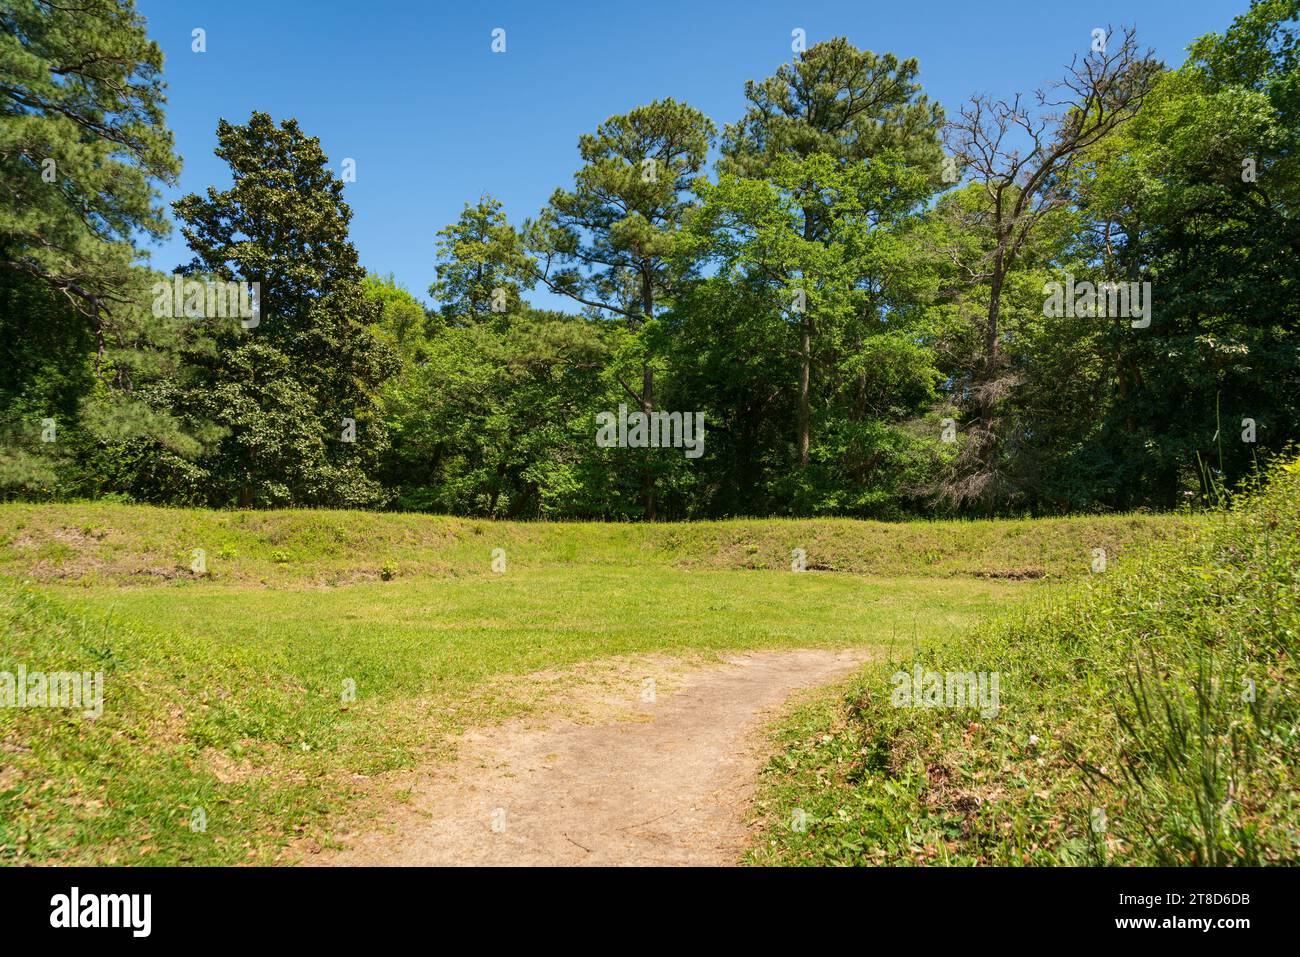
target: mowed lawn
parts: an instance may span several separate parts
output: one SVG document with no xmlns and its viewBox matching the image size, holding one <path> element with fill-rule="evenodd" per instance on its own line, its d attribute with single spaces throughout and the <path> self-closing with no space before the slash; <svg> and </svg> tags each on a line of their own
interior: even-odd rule
<svg viewBox="0 0 1300 957">
<path fill-rule="evenodd" d="M 370 544 L 355 539 L 354 513 L 204 513 L 110 506 L 0 507 L 0 669 L 104 671 L 104 714 L 95 720 L 62 709 L 0 709 L 0 863 L 268 863 L 382 815 L 392 772 L 443 758 L 457 731 L 526 710 L 538 703 L 503 689 L 498 679 L 624 655 L 708 656 L 741 649 L 862 645 L 886 652 L 963 631 L 1011 607 L 1067 570 L 1086 574 L 1092 543 L 1102 541 L 1118 556 L 1129 543 L 1172 534 L 1180 519 L 1134 517 L 1022 523 L 943 523 L 747 522 L 673 526 L 501 525 L 414 516 L 368 516 Z M 806 547 L 809 568 L 893 568 L 895 575 L 788 568 L 792 547 Z M 198 540 L 206 545 L 208 572 L 197 576 L 183 564 Z M 506 547 L 506 571 L 491 571 L 491 548 Z"/>
<path fill-rule="evenodd" d="M 759 571 L 692 570 L 579 567 L 522 570 L 495 577 L 367 583 L 336 589 L 211 586 L 183 589 L 163 588 L 53 590 L 77 606 L 112 615 L 128 629 L 166 634 L 178 654 L 271 674 L 282 672 L 325 692 L 349 676 L 367 694 L 385 697 L 419 694 L 501 673 L 520 673 L 565 665 L 591 657 L 641 653 L 827 646 L 885 642 L 906 643 L 913 634 L 963 626 L 1016 600 L 1024 585 L 985 579 L 884 579 Z"/>
</svg>

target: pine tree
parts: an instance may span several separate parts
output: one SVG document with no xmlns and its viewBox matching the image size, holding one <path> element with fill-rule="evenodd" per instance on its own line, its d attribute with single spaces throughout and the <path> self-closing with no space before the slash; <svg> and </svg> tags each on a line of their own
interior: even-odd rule
<svg viewBox="0 0 1300 957">
<path fill-rule="evenodd" d="M 920 92 L 918 62 L 858 49 L 842 37 L 814 45 L 763 82 L 746 82 L 745 94 L 751 105 L 740 121 L 725 128 L 720 173 L 747 179 L 772 179 L 783 165 L 823 154 L 844 168 L 885 156 L 909 169 L 925 171 L 936 189 L 940 182 L 941 149 L 938 140 L 943 111 Z M 819 317 L 812 308 L 797 312 L 800 329 L 800 375 L 798 405 L 798 454 L 801 467 L 808 465 L 811 439 L 811 412 Z M 809 189 L 800 202 L 802 241 L 830 245 L 836 211 Z"/>
<path fill-rule="evenodd" d="M 163 115 L 162 53 L 149 38 L 131 0 L 84 0 L 70 5 L 34 0 L 6 0 L 0 7 L 0 337 L 4 343 L 0 378 L 0 488 L 24 489 L 30 494 L 57 494 L 86 450 L 101 444 L 97 426 L 113 421 L 115 435 L 156 433 L 169 443 L 195 447 L 177 438 L 177 422 L 142 404 L 132 389 L 168 349 L 169 330 L 147 330 L 139 324 L 143 273 L 133 265 L 135 236 L 162 237 L 170 230 L 155 184 L 174 182 L 180 167 Z"/>
<path fill-rule="evenodd" d="M 666 299 L 670 299 L 690 270 L 674 253 L 677 238 L 693 202 L 692 189 L 702 172 L 716 127 L 701 111 L 668 97 L 606 120 L 594 133 L 581 136 L 578 144 L 584 165 L 575 173 L 573 190 L 556 190 L 537 222 L 525 226 L 527 241 L 538 262 L 531 279 L 599 314 L 621 318 L 640 341 L 639 385 L 620 377 L 619 384 L 644 414 L 650 414 L 656 401 L 654 361 L 643 333 L 651 329 Z M 655 518 L 654 472 L 647 461 L 643 470 L 643 503 L 647 519 Z"/>
</svg>

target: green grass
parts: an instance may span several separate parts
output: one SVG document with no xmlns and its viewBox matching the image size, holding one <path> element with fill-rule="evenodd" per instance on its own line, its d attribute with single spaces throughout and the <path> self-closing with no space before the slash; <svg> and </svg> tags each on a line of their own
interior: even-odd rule
<svg viewBox="0 0 1300 957">
<path fill-rule="evenodd" d="M 1300 462 L 1273 471 L 1271 485 L 1176 542 L 1152 546 L 1136 560 L 1074 585 L 1042 593 L 1007 616 L 983 624 L 958 637 L 926 638 L 873 666 L 846 691 L 827 692 L 795 714 L 781 732 L 781 748 L 765 772 L 758 803 L 766 835 L 749 857 L 758 864 L 1066 864 L 1207 865 L 1293 863 L 1300 859 L 1300 679 L 1294 659 L 1300 634 Z M 919 664 L 929 672 L 999 672 L 1001 709 L 992 719 L 967 708 L 897 708 L 893 675 Z"/>
<path fill-rule="evenodd" d="M 789 570 L 793 548 L 805 549 L 808 569 L 876 576 L 985 576 L 1013 579 L 1066 578 L 1087 572 L 1091 548 L 1105 548 L 1114 560 L 1133 544 L 1175 536 L 1199 522 L 1195 517 L 1145 514 L 1001 521 L 928 521 L 889 523 L 848 520 L 742 519 L 716 522 L 645 524 L 609 523 L 519 523 L 380 513 L 300 510 L 226 512 L 99 504 L 49 506 L 0 503 L 0 575 L 86 585 L 192 583 L 193 549 L 205 551 L 208 581 L 339 585 L 382 578 L 386 565 L 396 578 L 427 575 L 453 576 L 489 574 L 492 549 L 504 548 L 509 568 L 524 569 L 574 565 Z"/>
<path fill-rule="evenodd" d="M 1120 557 L 1132 542 L 1167 536 L 1191 520 L 1147 516 L 1003 523 L 724 522 L 694 525 L 500 524 L 428 517 L 329 512 L 222 513 L 99 505 L 0 506 L 0 670 L 104 670 L 106 711 L 98 720 L 55 709 L 0 709 L 0 863 L 272 863 L 294 840 L 320 840 L 350 821 L 363 823 L 383 808 L 375 782 L 385 774 L 440 756 L 454 732 L 510 715 L 531 702 L 491 692 L 493 679 L 630 654 L 706 655 L 734 649 L 862 645 L 881 650 L 920 641 L 948 640 L 1047 586 L 1026 579 L 1086 574 L 1091 548 L 1103 545 Z M 791 574 L 789 552 L 806 548 L 809 566 L 852 572 Z M 188 569 L 193 547 L 205 548 L 208 575 Z M 491 549 L 506 548 L 506 574 L 490 571 Z M 206 831 L 190 829 L 194 808 L 206 812 Z M 356 687 L 356 701 L 343 701 L 345 681 Z"/>
</svg>

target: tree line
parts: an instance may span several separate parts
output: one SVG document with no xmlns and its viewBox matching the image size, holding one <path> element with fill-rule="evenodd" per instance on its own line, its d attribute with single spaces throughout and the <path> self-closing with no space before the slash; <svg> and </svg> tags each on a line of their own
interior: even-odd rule
<svg viewBox="0 0 1300 957">
<path fill-rule="evenodd" d="M 172 227 L 157 187 L 176 182 L 181 166 L 165 123 L 161 54 L 130 0 L 87 0 L 76 9 L 39 0 L 3 0 L 0 4 L 0 495 L 31 499 L 99 498 L 198 506 L 396 508 L 515 518 L 667 519 L 748 515 L 1034 514 L 1175 507 L 1246 476 L 1258 458 L 1298 438 L 1300 315 L 1297 141 L 1300 137 L 1300 0 L 1259 0 L 1229 25 L 1196 41 L 1177 69 L 1157 61 L 1131 29 L 1092 31 L 1055 82 L 1003 99 L 978 94 L 949 115 L 922 90 L 918 61 L 859 49 L 842 37 L 805 48 L 764 80 L 746 82 L 743 115 L 722 127 L 691 105 L 666 98 L 609 118 L 578 138 L 578 168 L 538 212 L 512 220 L 499 200 L 483 194 L 431 238 L 431 306 L 358 262 L 342 180 L 315 139 L 292 118 L 218 122 L 216 154 L 230 166 L 231 186 L 182 197 L 170 210 L 193 255 L 176 278 L 140 266 L 138 246 Z M 597 441 L 598 420 L 618 411 L 703 423 L 698 450 Z M 255 289 L 257 316 L 210 308 L 215 283 Z M 530 305 L 539 290 L 572 305 L 566 312 Z"/>
</svg>

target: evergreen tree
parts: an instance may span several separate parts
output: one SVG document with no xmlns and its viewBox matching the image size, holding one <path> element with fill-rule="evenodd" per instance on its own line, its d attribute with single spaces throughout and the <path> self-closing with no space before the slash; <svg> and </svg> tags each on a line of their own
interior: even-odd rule
<svg viewBox="0 0 1300 957">
<path fill-rule="evenodd" d="M 162 53 L 149 39 L 131 0 L 83 0 L 74 6 L 36 0 L 7 0 L 0 8 L 0 268 L 36 277 L 63 295 L 74 308 L 97 323 L 107 303 L 123 301 L 123 289 L 131 284 L 132 234 L 138 231 L 152 237 L 164 236 L 169 228 L 157 199 L 155 180 L 173 183 L 180 169 L 163 116 Z"/>
<path fill-rule="evenodd" d="M 133 266 L 135 237 L 162 238 L 170 228 L 158 199 L 157 182 L 173 183 L 180 168 L 163 117 L 162 55 L 130 0 L 84 0 L 74 5 L 31 0 L 8 0 L 0 5 L 0 343 L 0 488 L 25 489 L 29 494 L 92 493 L 101 490 L 99 470 L 83 458 L 102 444 L 102 429 L 111 422 L 113 435 L 152 433 L 192 451 L 193 441 L 177 441 L 178 422 L 143 402 L 133 389 L 169 349 L 170 330 L 144 328 L 139 314 L 148 293 L 147 275 Z"/>
<path fill-rule="evenodd" d="M 745 95 L 750 104 L 741 120 L 725 128 L 720 173 L 736 179 L 772 180 L 780 190 L 779 175 L 790 169 L 790 162 L 828 156 L 841 170 L 880 159 L 893 163 L 922 176 L 932 193 L 940 184 L 941 151 L 938 134 L 943 112 L 920 92 L 917 61 L 858 49 L 842 37 L 812 46 L 764 81 L 746 83 Z M 805 467 L 809 461 L 814 384 L 813 376 L 820 324 L 831 317 L 818 315 L 817 308 L 803 308 L 797 314 L 800 362 L 797 407 L 798 464 Z M 837 210 L 810 181 L 798 196 L 799 231 L 802 242 L 829 245 L 835 241 Z M 823 298 L 821 309 L 836 309 L 838 305 Z M 894 200 L 888 193 L 881 192 L 875 199 Z M 888 219 L 895 211 L 880 211 Z"/>
<path fill-rule="evenodd" d="M 573 190 L 556 190 L 539 219 L 525 228 L 528 245 L 538 260 L 531 279 L 598 314 L 620 318 L 632 333 L 652 332 L 658 309 L 676 292 L 689 272 L 673 248 L 692 202 L 691 192 L 704 166 L 716 127 L 698 110 L 668 98 L 607 119 L 594 133 L 580 136 L 579 148 L 584 164 L 575 174 Z M 622 389 L 644 414 L 655 408 L 655 362 L 646 336 L 638 338 L 632 359 L 640 382 L 619 376 Z M 648 460 L 642 463 L 644 515 L 655 517 L 655 473 Z"/>
<path fill-rule="evenodd" d="M 383 306 L 366 292 L 365 274 L 347 234 L 351 212 L 318 140 L 303 133 L 294 119 L 276 125 L 269 115 L 255 111 L 246 125 L 219 122 L 217 155 L 229 163 L 233 180 L 230 189 L 189 195 L 173 205 L 194 255 L 188 271 L 259 285 L 260 314 L 223 334 L 217 356 L 207 367 L 204 386 L 189 396 L 198 408 L 229 431 L 217 458 L 210 462 L 216 503 L 374 506 L 386 496 L 371 475 L 388 442 L 378 403 L 380 387 L 396 367 L 395 357 L 375 333 Z"/>
</svg>

